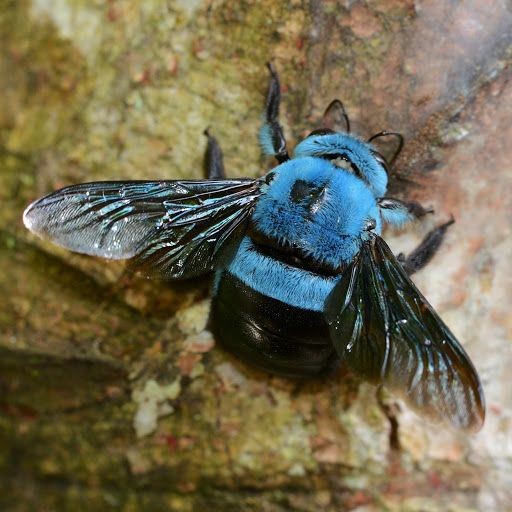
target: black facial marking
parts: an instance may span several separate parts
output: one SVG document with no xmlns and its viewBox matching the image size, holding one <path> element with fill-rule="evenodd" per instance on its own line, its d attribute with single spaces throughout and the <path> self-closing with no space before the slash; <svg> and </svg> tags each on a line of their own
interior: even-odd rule
<svg viewBox="0 0 512 512">
<path fill-rule="evenodd" d="M 309 185 L 303 180 L 297 180 L 292 187 L 290 194 L 290 197 L 293 202 L 297 203 L 301 201 L 309 195 L 311 189 Z"/>
<path fill-rule="evenodd" d="M 290 194 L 290 199 L 295 203 L 299 203 L 305 200 L 313 201 L 317 199 L 322 195 L 324 188 L 323 186 L 314 185 L 303 180 L 297 180 L 292 187 Z"/>
</svg>

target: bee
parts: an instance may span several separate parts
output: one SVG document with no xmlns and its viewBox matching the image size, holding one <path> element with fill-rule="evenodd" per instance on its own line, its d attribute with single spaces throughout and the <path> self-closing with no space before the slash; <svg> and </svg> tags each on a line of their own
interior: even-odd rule
<svg viewBox="0 0 512 512">
<path fill-rule="evenodd" d="M 177 281 L 214 272 L 210 325 L 217 342 L 240 358 L 270 373 L 292 378 L 321 376 L 341 363 L 363 380 L 382 385 L 402 395 L 412 407 L 435 421 L 445 420 L 457 428 L 479 430 L 485 417 L 484 394 L 476 371 L 464 349 L 410 279 L 410 275 L 424 266 L 437 250 L 450 221 L 432 230 L 409 256 L 395 257 L 381 236 L 383 225 L 401 226 L 429 212 L 419 204 L 386 197 L 389 170 L 404 143 L 401 135 L 394 132 L 380 132 L 366 141 L 350 133 L 350 121 L 340 100 L 332 101 L 324 116 L 324 127 L 311 132 L 289 155 L 279 118 L 280 91 L 279 78 L 273 66 L 269 63 L 270 79 L 260 140 L 264 153 L 275 156 L 278 165 L 258 179 L 226 179 L 221 149 L 209 130 L 206 158 L 209 180 L 158 181 L 105 181 L 68 186 L 34 202 L 24 211 L 24 224 L 30 231 L 72 251 L 112 259 L 128 259 L 132 268 L 148 276 Z M 383 136 L 394 136 L 399 145 L 389 162 L 376 148 L 374 141 Z"/>
</svg>

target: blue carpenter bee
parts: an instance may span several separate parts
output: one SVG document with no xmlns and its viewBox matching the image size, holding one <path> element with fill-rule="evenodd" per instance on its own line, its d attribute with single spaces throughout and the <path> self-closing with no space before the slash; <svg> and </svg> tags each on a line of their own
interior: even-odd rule
<svg viewBox="0 0 512 512">
<path fill-rule="evenodd" d="M 446 419 L 458 428 L 477 430 L 483 424 L 485 409 L 483 391 L 476 371 L 461 345 L 408 277 L 425 264 L 436 251 L 450 222 L 432 230 L 410 256 L 396 258 L 380 236 L 384 223 L 399 227 L 428 212 L 420 205 L 385 197 L 390 166 L 403 145 L 402 136 L 392 132 L 380 132 L 366 142 L 350 134 L 349 121 L 341 102 L 334 100 L 324 114 L 324 129 L 316 130 L 298 144 L 290 158 L 278 118 L 280 97 L 278 76 L 270 64 L 270 83 L 260 138 L 264 152 L 275 156 L 279 164 L 260 179 L 225 179 L 221 149 L 208 131 L 207 164 L 210 179 L 195 181 L 141 181 L 88 183 L 67 187 L 32 203 L 24 212 L 24 224 L 33 232 L 71 250 L 112 259 L 130 259 L 132 266 L 146 274 L 170 280 L 185 279 L 215 271 L 210 323 L 217 341 L 246 361 L 271 373 L 293 377 L 310 377 L 321 374 L 340 361 L 361 378 L 402 393 L 411 405 L 435 420 Z M 397 136 L 398 148 L 388 163 L 371 142 L 383 134 Z"/>
</svg>

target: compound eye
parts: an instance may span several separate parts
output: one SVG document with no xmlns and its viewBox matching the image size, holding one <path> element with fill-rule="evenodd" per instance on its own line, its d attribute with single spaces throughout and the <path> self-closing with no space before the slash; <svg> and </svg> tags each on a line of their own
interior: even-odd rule
<svg viewBox="0 0 512 512">
<path fill-rule="evenodd" d="M 320 129 L 316 129 L 309 133 L 307 137 L 315 136 L 328 135 L 334 134 L 337 133 L 333 130 L 329 128 L 318 128 Z"/>
<path fill-rule="evenodd" d="M 359 168 L 344 154 L 336 154 L 334 155 L 327 155 L 326 158 L 334 165 L 339 168 L 347 171 L 354 174 L 362 179 L 362 175 Z"/>
<path fill-rule="evenodd" d="M 350 172 L 355 172 L 355 167 L 351 161 L 345 156 L 341 155 L 339 155 L 332 159 L 331 160 L 331 161 L 336 167 L 347 170 Z"/>
</svg>

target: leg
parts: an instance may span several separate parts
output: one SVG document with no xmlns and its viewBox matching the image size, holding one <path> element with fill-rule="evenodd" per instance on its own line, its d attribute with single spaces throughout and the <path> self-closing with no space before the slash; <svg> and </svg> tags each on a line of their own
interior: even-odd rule
<svg viewBox="0 0 512 512">
<path fill-rule="evenodd" d="M 398 418 L 400 411 L 400 407 L 398 403 L 392 400 L 392 397 L 389 396 L 385 388 L 381 385 L 378 385 L 376 392 L 376 396 L 379 407 L 388 420 L 390 425 L 389 438 L 389 443 L 391 450 L 400 451 L 401 449 L 399 433 L 399 425 Z"/>
<path fill-rule="evenodd" d="M 260 140 L 263 150 L 266 154 L 275 156 L 280 164 L 290 159 L 287 151 L 286 144 L 281 125 L 279 123 L 280 86 L 278 76 L 272 64 L 268 62 L 267 66 L 270 72 L 270 81 L 265 106 L 264 124 L 260 130 Z"/>
<path fill-rule="evenodd" d="M 209 129 L 205 129 L 204 134 L 208 140 L 206 152 L 204 158 L 204 165 L 208 179 L 215 180 L 220 180 L 225 179 L 225 173 L 223 161 L 223 153 L 216 139 L 209 133 Z"/>
<path fill-rule="evenodd" d="M 420 203 L 414 202 L 404 202 L 396 199 L 388 198 L 383 198 L 378 201 L 379 206 L 383 220 L 388 223 L 396 227 L 402 227 L 406 224 L 423 216 L 429 213 L 433 213 L 432 208 L 424 208 Z"/>
<path fill-rule="evenodd" d="M 440 247 L 447 229 L 450 225 L 454 223 L 454 219 L 452 217 L 449 221 L 439 226 L 428 232 L 418 247 L 415 249 L 406 257 L 402 253 L 398 255 L 398 259 L 402 265 L 407 274 L 410 275 L 424 267 L 432 258 Z"/>
</svg>

